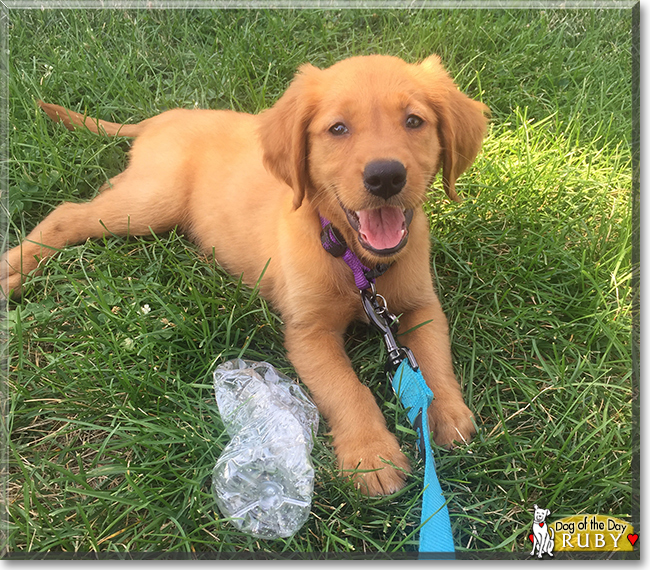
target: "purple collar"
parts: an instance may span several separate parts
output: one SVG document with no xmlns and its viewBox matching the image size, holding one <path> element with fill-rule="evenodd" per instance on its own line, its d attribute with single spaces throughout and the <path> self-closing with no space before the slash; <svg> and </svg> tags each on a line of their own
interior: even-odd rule
<svg viewBox="0 0 650 570">
<path fill-rule="evenodd" d="M 372 270 L 364 265 L 354 253 L 347 245 L 343 237 L 334 227 L 330 221 L 320 215 L 320 220 L 322 228 L 321 238 L 321 242 L 325 250 L 335 257 L 342 257 L 345 262 L 352 270 L 357 288 L 362 291 L 370 288 L 374 284 L 375 278 L 383 274 L 390 266 L 390 264 L 379 264 Z"/>
</svg>

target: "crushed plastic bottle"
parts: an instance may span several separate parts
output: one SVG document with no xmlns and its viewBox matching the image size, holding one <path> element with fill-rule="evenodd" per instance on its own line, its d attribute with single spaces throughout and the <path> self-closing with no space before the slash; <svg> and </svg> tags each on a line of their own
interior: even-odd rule
<svg viewBox="0 0 650 570">
<path fill-rule="evenodd" d="M 318 412 L 316 406 L 297 384 L 267 363 L 235 359 L 221 364 L 214 371 L 215 396 L 222 420 L 232 439 L 224 449 L 213 470 L 212 489 L 220 510 L 237 528 L 256 537 L 271 539 L 291 536 L 302 526 L 309 516 L 314 480 L 314 470 L 310 455 L 318 425 Z"/>
</svg>

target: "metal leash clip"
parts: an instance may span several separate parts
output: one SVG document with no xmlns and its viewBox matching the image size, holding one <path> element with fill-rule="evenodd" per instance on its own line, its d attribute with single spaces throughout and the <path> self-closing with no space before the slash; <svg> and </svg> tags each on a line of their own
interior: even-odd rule
<svg viewBox="0 0 650 570">
<path fill-rule="evenodd" d="M 398 344 L 395 338 L 399 325 L 399 319 L 388 310 L 385 298 L 376 292 L 375 284 L 373 282 L 368 289 L 360 290 L 361 295 L 362 305 L 370 321 L 382 334 L 388 353 L 389 358 L 387 364 L 387 368 L 392 375 L 402 361 L 407 358 L 413 370 L 418 370 L 419 366 L 411 350 Z M 380 298 L 383 304 L 378 303 Z"/>
</svg>

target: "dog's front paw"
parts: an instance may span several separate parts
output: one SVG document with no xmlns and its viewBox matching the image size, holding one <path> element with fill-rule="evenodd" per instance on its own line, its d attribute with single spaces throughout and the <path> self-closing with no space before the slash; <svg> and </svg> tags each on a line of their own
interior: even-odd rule
<svg viewBox="0 0 650 570">
<path fill-rule="evenodd" d="M 429 424 L 430 430 L 437 445 L 449 447 L 453 446 L 454 442 L 459 443 L 468 443 L 476 432 L 475 426 L 472 413 L 462 400 L 451 401 L 440 399 L 434 399 L 428 411 Z"/>
<path fill-rule="evenodd" d="M 344 474 L 353 478 L 355 484 L 363 493 L 371 496 L 392 494 L 403 487 L 410 468 L 409 461 L 400 450 L 397 440 L 390 432 L 386 431 L 385 435 L 369 441 L 334 441 L 339 466 Z"/>
</svg>

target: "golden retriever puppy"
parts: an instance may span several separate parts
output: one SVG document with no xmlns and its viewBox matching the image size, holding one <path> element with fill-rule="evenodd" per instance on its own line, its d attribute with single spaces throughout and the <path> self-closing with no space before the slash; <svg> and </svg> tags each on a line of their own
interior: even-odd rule
<svg viewBox="0 0 650 570">
<path fill-rule="evenodd" d="M 38 224 L 20 245 L 7 252 L 1 260 L 1 285 L 6 295 L 19 294 L 24 279 L 60 248 L 106 234 L 143 235 L 178 228 L 206 252 L 214 251 L 218 263 L 250 284 L 256 283 L 270 259 L 261 283 L 261 294 L 279 310 L 284 321 L 287 353 L 303 383 L 308 387 L 329 426 L 340 468 L 353 471 L 356 483 L 369 495 L 392 493 L 402 487 L 409 464 L 389 430 L 371 391 L 358 380 L 344 349 L 344 333 L 352 321 L 365 318 L 351 268 L 322 248 L 320 216 L 329 219 L 364 265 L 392 264 L 376 281 L 376 288 L 400 320 L 401 343 L 412 349 L 435 399 L 428 412 L 434 441 L 442 445 L 468 440 L 474 432 L 472 413 L 465 404 L 453 370 L 446 318 L 434 290 L 430 271 L 429 224 L 421 207 L 432 179 L 441 169 L 444 191 L 456 201 L 455 180 L 474 161 L 486 132 L 488 108 L 460 92 L 434 55 L 415 65 L 395 57 L 375 55 L 349 58 L 323 70 L 304 64 L 287 90 L 272 108 L 256 115 L 220 110 L 171 110 L 132 126 L 91 119 L 54 105 L 40 103 L 49 116 L 71 128 L 82 126 L 101 134 L 135 137 L 127 170 L 113 178 L 90 203 L 64 203 Z"/>
</svg>

